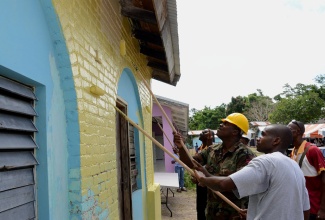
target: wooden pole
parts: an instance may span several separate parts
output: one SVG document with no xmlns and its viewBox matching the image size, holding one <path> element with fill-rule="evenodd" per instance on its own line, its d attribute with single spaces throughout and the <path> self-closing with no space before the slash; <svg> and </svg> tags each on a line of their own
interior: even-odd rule
<svg viewBox="0 0 325 220">
<path fill-rule="evenodd" d="M 128 121 L 135 127 L 140 131 L 154 143 L 161 149 L 170 156 L 176 161 L 180 164 L 194 177 L 196 177 L 193 170 L 192 170 L 184 163 L 178 158 L 176 157 L 163 146 L 156 140 L 144 130 L 134 122 L 126 115 L 119 109 L 115 106 L 113 106 L 116 110 L 117 111 Z M 237 211 L 242 214 L 242 210 L 227 198 L 224 195 L 217 191 L 211 190 L 226 202 Z"/>
<path fill-rule="evenodd" d="M 166 119 L 173 131 L 173 132 L 177 133 L 177 131 L 170 120 L 169 119 L 159 102 L 153 93 L 150 87 L 147 83 L 143 76 L 142 76 L 140 72 L 139 74 L 142 79 L 142 80 L 146 87 L 149 91 L 152 97 L 155 101 L 158 106 Z M 191 158 L 191 156 L 188 150 L 183 141 L 181 141 L 181 144 L 188 157 Z M 192 165 L 194 166 L 193 162 L 191 160 Z"/>
<path fill-rule="evenodd" d="M 164 135 L 167 139 L 171 146 L 173 147 L 173 145 L 169 138 L 168 137 L 159 123 L 156 119 L 155 119 L 157 123 L 157 124 Z"/>
<path fill-rule="evenodd" d="M 195 175 L 194 173 L 189 167 L 173 154 L 169 151 L 163 146 L 155 139 L 144 130 L 138 125 L 134 122 L 126 115 L 119 109 L 115 106 L 113 107 L 128 121 L 135 127 L 140 131 L 147 137 L 155 144 L 166 153 L 170 156 L 176 161 L 179 163 L 191 173 L 191 175 L 195 177 Z"/>
</svg>

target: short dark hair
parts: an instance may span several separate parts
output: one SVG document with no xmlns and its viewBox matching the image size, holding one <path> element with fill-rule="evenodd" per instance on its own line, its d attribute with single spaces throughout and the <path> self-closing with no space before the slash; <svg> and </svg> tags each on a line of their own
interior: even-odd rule
<svg viewBox="0 0 325 220">
<path fill-rule="evenodd" d="M 212 134 L 212 141 L 215 142 L 215 135 L 214 131 L 208 128 L 204 129 L 200 134 L 200 136 L 204 136 L 204 134 L 209 133 L 211 136 Z"/>
<path fill-rule="evenodd" d="M 298 127 L 302 134 L 306 133 L 305 132 L 305 130 L 304 123 L 300 121 L 294 120 L 293 119 L 290 123 L 294 124 Z"/>
<path fill-rule="evenodd" d="M 292 133 L 290 129 L 286 126 L 281 124 L 272 124 L 267 126 L 268 130 L 268 132 L 272 134 L 275 137 L 280 137 L 281 139 L 281 148 L 286 150 L 287 148 L 291 146 L 293 139 Z"/>
</svg>

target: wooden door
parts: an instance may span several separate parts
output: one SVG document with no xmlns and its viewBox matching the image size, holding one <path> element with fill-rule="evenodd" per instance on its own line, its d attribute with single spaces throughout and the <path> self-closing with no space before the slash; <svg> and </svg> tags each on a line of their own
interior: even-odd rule
<svg viewBox="0 0 325 220">
<path fill-rule="evenodd" d="M 116 111 L 116 140 L 117 146 L 116 150 L 117 160 L 118 190 L 119 198 L 119 209 L 120 219 L 127 220 L 132 220 L 132 200 L 131 173 L 130 175 L 131 168 L 130 164 L 129 141 L 129 132 L 128 121 L 120 114 Z M 126 114 L 127 110 L 127 105 L 119 99 L 116 104 L 119 109 Z"/>
</svg>

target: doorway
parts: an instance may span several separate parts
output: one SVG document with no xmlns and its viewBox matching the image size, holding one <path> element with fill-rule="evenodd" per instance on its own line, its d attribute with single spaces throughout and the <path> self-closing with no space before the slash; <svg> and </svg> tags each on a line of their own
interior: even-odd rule
<svg viewBox="0 0 325 220">
<path fill-rule="evenodd" d="M 116 156 L 117 166 L 118 188 L 119 212 L 120 219 L 127 220 L 132 220 L 132 190 L 131 186 L 130 165 L 129 140 L 129 130 L 128 121 L 116 110 Z M 127 114 L 127 104 L 121 100 L 117 100 L 116 105 L 118 109 L 120 109 L 123 113 Z"/>
</svg>

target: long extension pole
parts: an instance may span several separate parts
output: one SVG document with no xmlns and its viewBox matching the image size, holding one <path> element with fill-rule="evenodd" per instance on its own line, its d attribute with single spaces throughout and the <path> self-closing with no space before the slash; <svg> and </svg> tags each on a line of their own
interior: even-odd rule
<svg viewBox="0 0 325 220">
<path fill-rule="evenodd" d="M 240 209 L 233 203 L 227 198 L 224 195 L 217 191 L 215 191 L 211 189 L 211 190 L 225 201 L 235 209 L 236 211 L 241 212 L 241 209 Z M 169 139 L 166 134 L 163 130 L 163 129 L 160 125 L 158 121 L 156 120 L 159 127 L 169 142 L 171 146 L 172 145 L 171 141 Z M 193 171 L 186 165 L 184 166 L 191 174 L 192 175 L 191 171 Z M 173 157 L 174 159 L 176 158 L 174 157 Z M 163 145 L 162 147 L 164 147 Z"/>
<path fill-rule="evenodd" d="M 140 77 L 141 77 L 143 82 L 150 93 L 152 97 L 155 101 L 158 106 L 166 119 L 173 131 L 173 132 L 177 133 L 177 131 L 170 120 L 169 119 L 164 110 L 155 96 L 144 78 L 141 73 L 139 73 Z M 191 158 L 191 156 L 188 150 L 183 141 L 181 141 L 182 146 L 188 157 Z M 191 160 L 192 165 L 194 166 L 193 162 Z"/>
<path fill-rule="evenodd" d="M 172 142 L 170 140 L 166 134 L 161 126 L 157 120 L 155 119 L 157 123 L 157 124 L 164 135 L 167 139 L 171 146 L 173 146 Z"/>
<path fill-rule="evenodd" d="M 117 111 L 129 122 L 140 131 L 147 137 L 155 144 L 166 153 L 170 156 L 176 161 L 180 164 L 194 177 L 195 177 L 194 171 L 192 170 L 184 163 L 178 158 L 176 157 L 163 146 L 155 139 L 139 126 L 134 122 L 126 115 L 119 109 L 114 105 L 112 105 L 116 110 Z M 226 202 L 237 211 L 242 214 L 242 210 L 227 198 L 224 195 L 217 191 L 211 190 Z"/>
</svg>

